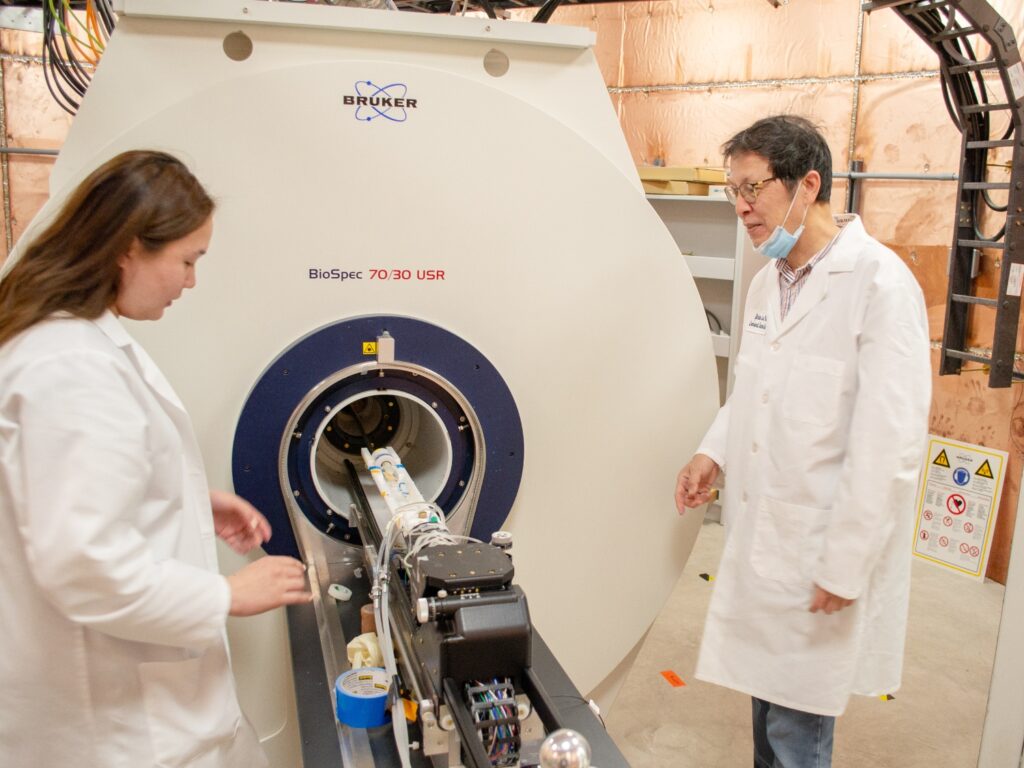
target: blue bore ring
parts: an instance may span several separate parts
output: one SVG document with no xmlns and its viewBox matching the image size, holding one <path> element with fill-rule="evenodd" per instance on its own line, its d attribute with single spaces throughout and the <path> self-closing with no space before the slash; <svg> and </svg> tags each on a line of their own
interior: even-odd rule
<svg viewBox="0 0 1024 768">
<path fill-rule="evenodd" d="M 434 410 L 451 445 L 451 471 L 436 501 L 449 514 L 464 496 L 474 464 L 482 457 L 486 468 L 478 490 L 470 536 L 485 540 L 502 526 L 518 492 L 523 466 L 523 437 L 520 417 L 510 390 L 496 368 L 475 347 L 449 331 L 417 319 L 397 316 L 369 316 L 340 321 L 323 327 L 298 340 L 278 356 L 257 380 L 242 410 L 236 430 L 232 458 L 234 489 L 263 511 L 275 532 L 264 548 L 271 554 L 299 555 L 284 496 L 288 492 L 310 522 L 327 535 L 352 544 L 359 544 L 357 531 L 342 517 L 334 513 L 316 488 L 311 459 L 320 425 L 327 414 L 346 400 L 372 396 L 386 390 L 438 406 Z M 363 354 L 363 343 L 376 339 L 387 331 L 396 341 L 396 362 L 376 364 Z M 481 440 L 459 418 L 469 416 L 460 400 L 477 416 L 486 456 L 480 456 Z"/>
</svg>

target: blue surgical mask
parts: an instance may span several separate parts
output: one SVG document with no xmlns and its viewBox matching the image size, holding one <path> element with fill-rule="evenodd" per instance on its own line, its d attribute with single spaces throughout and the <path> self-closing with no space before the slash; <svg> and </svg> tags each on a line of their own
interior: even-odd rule
<svg viewBox="0 0 1024 768">
<path fill-rule="evenodd" d="M 801 224 L 793 233 L 788 232 L 783 225 L 777 225 L 771 235 L 761 245 L 754 247 L 757 252 L 770 259 L 785 259 L 792 250 L 804 231 L 804 224 L 810 205 L 805 211 Z M 795 193 L 782 223 L 789 219 L 796 197 Z"/>
</svg>

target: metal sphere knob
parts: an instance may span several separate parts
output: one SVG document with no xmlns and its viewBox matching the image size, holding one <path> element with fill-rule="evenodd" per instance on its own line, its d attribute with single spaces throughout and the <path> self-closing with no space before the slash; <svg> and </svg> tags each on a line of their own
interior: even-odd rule
<svg viewBox="0 0 1024 768">
<path fill-rule="evenodd" d="M 588 743 L 578 732 L 568 729 L 560 729 L 550 734 L 542 744 L 539 755 L 541 768 L 589 768 L 591 761 L 591 751 Z"/>
</svg>

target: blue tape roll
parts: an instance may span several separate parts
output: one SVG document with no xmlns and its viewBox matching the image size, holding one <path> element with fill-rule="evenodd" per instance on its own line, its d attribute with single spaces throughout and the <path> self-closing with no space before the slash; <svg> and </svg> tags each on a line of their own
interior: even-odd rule
<svg viewBox="0 0 1024 768">
<path fill-rule="evenodd" d="M 337 717 L 340 722 L 351 727 L 366 728 L 383 725 L 390 719 L 387 710 L 388 692 L 389 688 L 387 675 L 384 669 L 377 667 L 366 667 L 347 671 L 339 676 L 335 683 L 335 690 Z"/>
</svg>

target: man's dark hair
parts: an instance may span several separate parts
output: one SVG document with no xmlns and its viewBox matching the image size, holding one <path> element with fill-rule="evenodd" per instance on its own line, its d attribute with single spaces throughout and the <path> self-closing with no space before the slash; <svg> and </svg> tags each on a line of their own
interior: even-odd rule
<svg viewBox="0 0 1024 768">
<path fill-rule="evenodd" d="M 832 188 L 832 156 L 826 141 L 816 126 L 805 118 L 791 115 L 778 115 L 761 119 L 728 140 L 721 148 L 725 159 L 748 153 L 760 155 L 767 160 L 773 176 L 783 181 L 787 188 L 792 191 L 799 180 L 812 170 L 816 170 L 822 179 L 816 202 L 829 202 Z"/>
</svg>

